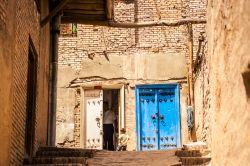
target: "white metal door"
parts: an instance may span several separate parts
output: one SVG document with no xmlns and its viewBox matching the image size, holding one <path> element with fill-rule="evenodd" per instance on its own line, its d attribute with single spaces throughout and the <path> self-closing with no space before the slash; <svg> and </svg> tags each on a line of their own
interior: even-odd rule
<svg viewBox="0 0 250 166">
<path fill-rule="evenodd" d="M 86 147 L 92 149 L 102 149 L 103 139 L 103 121 L 103 91 L 101 90 L 85 90 L 84 93 L 85 114 L 86 130 Z"/>
</svg>

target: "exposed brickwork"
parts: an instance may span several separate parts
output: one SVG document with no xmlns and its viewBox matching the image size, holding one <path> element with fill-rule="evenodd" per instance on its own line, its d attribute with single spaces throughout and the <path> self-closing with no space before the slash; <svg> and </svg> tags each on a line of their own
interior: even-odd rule
<svg viewBox="0 0 250 166">
<path fill-rule="evenodd" d="M 60 30 L 60 34 L 64 36 L 76 36 L 77 34 L 77 24 L 76 23 L 72 23 L 70 24 L 61 24 Z"/>
<path fill-rule="evenodd" d="M 78 33 L 77 37 L 64 37 L 60 38 L 59 43 L 59 60 L 58 62 L 59 66 L 70 66 L 78 71 L 82 68 L 81 64 L 81 60 L 88 57 L 88 55 L 99 56 L 104 56 L 104 51 L 121 56 L 128 54 L 135 53 L 140 51 L 147 52 L 175 53 L 182 54 L 184 57 L 187 53 L 187 49 L 185 44 L 186 40 L 186 28 L 182 26 L 174 28 L 162 27 L 142 28 L 138 30 L 133 29 L 115 28 L 102 27 L 98 26 L 86 25 L 78 25 Z"/>
<path fill-rule="evenodd" d="M 1 24 L 5 24 L 6 22 L 6 11 L 8 3 L 8 0 L 3 0 L 2 2 L 1 0 L 0 8 L 0 26 L 3 26 Z"/>
<path fill-rule="evenodd" d="M 75 113 L 74 120 L 74 137 L 75 145 L 73 146 L 78 147 L 80 147 L 80 135 L 81 127 L 80 129 L 81 123 L 81 107 L 80 109 L 81 103 L 80 105 L 81 101 L 81 89 L 79 88 L 80 89 L 76 89 L 75 99 L 76 99 Z"/>
<path fill-rule="evenodd" d="M 24 145 L 25 131 L 26 109 L 27 82 L 27 74 L 29 39 L 29 34 L 35 46 L 36 52 L 39 51 L 39 32 L 39 15 L 36 10 L 36 6 L 35 1 L 30 0 L 28 1 L 17 1 L 17 6 L 16 17 L 17 22 L 16 23 L 17 28 L 16 29 L 16 54 L 14 57 L 14 71 L 13 69 L 14 75 L 13 79 L 14 91 L 14 108 L 12 114 L 12 127 L 13 129 L 11 135 L 12 145 L 11 150 L 11 164 L 20 163 L 22 162 L 24 155 Z"/>
</svg>

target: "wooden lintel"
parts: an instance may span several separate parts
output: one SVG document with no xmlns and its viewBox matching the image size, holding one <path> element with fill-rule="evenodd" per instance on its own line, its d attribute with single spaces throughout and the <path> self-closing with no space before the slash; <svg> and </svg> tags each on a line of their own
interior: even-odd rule
<svg viewBox="0 0 250 166">
<path fill-rule="evenodd" d="M 206 19 L 197 19 L 193 18 L 195 19 L 184 19 L 176 21 L 169 22 L 165 21 L 148 22 L 144 22 L 140 23 L 139 22 L 129 23 L 121 23 L 117 22 L 109 21 L 108 25 L 111 27 L 126 28 L 135 28 L 144 27 L 161 26 L 176 26 L 185 25 L 190 23 L 191 24 L 202 24 L 206 23 Z"/>
<path fill-rule="evenodd" d="M 54 8 L 49 14 L 49 15 L 44 18 L 41 22 L 42 23 L 40 23 L 42 27 L 48 23 L 59 11 L 63 9 L 63 7 L 71 0 L 61 0 L 59 4 L 55 7 Z"/>
</svg>

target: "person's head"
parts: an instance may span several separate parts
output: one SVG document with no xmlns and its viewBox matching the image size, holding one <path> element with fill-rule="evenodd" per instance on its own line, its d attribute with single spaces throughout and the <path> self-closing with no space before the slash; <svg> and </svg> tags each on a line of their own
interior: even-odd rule
<svg viewBox="0 0 250 166">
<path fill-rule="evenodd" d="M 104 101 L 106 102 L 103 102 L 103 107 L 104 111 L 107 111 L 109 108 L 109 106 L 108 102 Z"/>
<path fill-rule="evenodd" d="M 125 134 L 126 133 L 126 129 L 124 128 L 123 128 L 120 130 L 121 134 Z"/>
</svg>

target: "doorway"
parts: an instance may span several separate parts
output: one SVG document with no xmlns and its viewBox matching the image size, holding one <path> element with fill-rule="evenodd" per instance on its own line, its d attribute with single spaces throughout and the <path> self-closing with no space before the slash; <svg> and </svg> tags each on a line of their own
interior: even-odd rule
<svg viewBox="0 0 250 166">
<path fill-rule="evenodd" d="M 34 146 L 35 127 L 36 115 L 35 113 L 36 109 L 36 97 L 37 85 L 36 87 L 37 79 L 37 66 L 36 55 L 35 50 L 31 42 L 29 49 L 28 60 L 27 85 L 27 95 L 26 110 L 26 114 L 25 133 L 25 158 L 29 158 L 32 157 Z"/>
<path fill-rule="evenodd" d="M 108 150 L 115 150 L 117 146 L 118 142 L 117 139 L 119 131 L 118 133 L 118 131 L 119 125 L 118 127 L 119 121 L 119 90 L 115 89 L 107 89 L 103 91 L 103 104 L 104 102 L 103 109 L 104 113 L 103 120 L 103 141 L 104 139 L 103 145 L 103 149 Z M 105 124 L 107 123 L 111 123 L 110 119 L 112 119 L 113 123 L 113 125 L 111 124 Z M 108 115 L 106 111 L 109 110 Z M 110 117 L 105 117 L 105 115 L 108 116 Z M 110 121 L 110 122 L 106 122 L 106 121 Z M 111 144 L 111 146 L 109 145 L 107 144 Z M 105 105 L 106 103 L 106 107 Z"/>
<path fill-rule="evenodd" d="M 136 119 L 137 129 L 137 149 L 142 151 L 155 150 L 160 150 L 171 149 L 180 147 L 180 122 L 179 99 L 179 89 L 178 85 L 141 85 L 136 87 L 136 107 L 137 115 Z"/>
<path fill-rule="evenodd" d="M 114 122 L 114 126 L 113 139 L 112 144 L 114 148 L 112 149 L 116 149 L 118 143 L 117 142 L 118 132 L 120 128 L 124 126 L 122 118 L 124 118 L 124 101 L 123 103 L 124 96 L 121 92 L 125 91 L 122 85 L 121 88 L 113 89 L 109 89 L 104 87 L 101 89 L 91 89 L 87 88 L 83 90 L 84 95 L 83 98 L 83 105 L 82 118 L 83 116 L 82 123 L 84 124 L 81 130 L 82 130 L 83 136 L 81 140 L 83 140 L 82 147 L 90 149 L 104 149 L 104 140 L 103 138 L 105 133 L 103 125 L 104 111 L 105 103 L 108 103 L 108 109 L 112 111 L 116 120 Z"/>
</svg>

